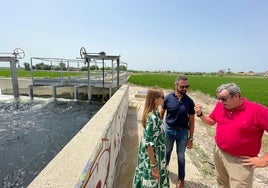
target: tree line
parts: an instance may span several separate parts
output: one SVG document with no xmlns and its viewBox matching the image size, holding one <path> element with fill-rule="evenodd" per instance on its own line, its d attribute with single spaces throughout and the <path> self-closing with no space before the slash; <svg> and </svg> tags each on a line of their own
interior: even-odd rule
<svg viewBox="0 0 268 188">
<path fill-rule="evenodd" d="M 24 64 L 24 68 L 26 71 L 37 70 L 49 70 L 64 71 L 68 70 L 68 68 L 65 63 L 59 63 L 59 65 L 49 65 L 42 62 L 32 66 L 28 63 L 26 61 Z M 91 65 L 89 68 L 89 70 L 96 70 L 94 71 L 103 70 L 112 70 L 112 67 L 107 66 L 105 67 L 100 67 L 96 65 Z M 79 68 L 75 67 L 69 67 L 69 70 L 72 71 L 87 71 L 88 69 L 88 67 L 87 66 L 83 66 Z M 127 67 L 123 65 L 120 65 L 119 68 L 120 71 L 126 71 L 127 69 Z M 115 70 L 117 70 L 117 67 L 115 67 Z"/>
</svg>

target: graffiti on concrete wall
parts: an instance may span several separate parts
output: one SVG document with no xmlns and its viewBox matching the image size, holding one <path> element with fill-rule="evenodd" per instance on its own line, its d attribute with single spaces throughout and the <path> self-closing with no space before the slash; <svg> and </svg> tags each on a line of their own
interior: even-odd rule
<svg viewBox="0 0 268 188">
<path fill-rule="evenodd" d="M 76 187 L 95 188 L 104 188 L 113 187 L 113 183 L 116 171 L 116 167 L 118 156 L 120 149 L 122 139 L 125 120 L 127 115 L 128 105 L 128 96 L 125 96 L 121 102 L 120 107 L 116 110 L 114 115 L 110 117 L 112 117 L 111 122 L 107 127 L 104 133 L 102 138 L 96 148 L 96 152 L 90 159 L 87 163 Z M 125 94 L 128 95 L 128 92 Z"/>
</svg>

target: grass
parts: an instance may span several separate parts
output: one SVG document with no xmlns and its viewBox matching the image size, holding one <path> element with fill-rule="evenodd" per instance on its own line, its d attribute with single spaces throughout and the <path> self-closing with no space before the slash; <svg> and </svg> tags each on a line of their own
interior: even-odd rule
<svg viewBox="0 0 268 188">
<path fill-rule="evenodd" d="M 234 82 L 234 83 L 238 84 L 242 91 L 242 95 L 250 100 L 260 103 L 268 107 L 268 102 L 267 98 L 268 94 L 268 77 L 255 77 L 249 76 L 245 77 L 239 76 L 225 76 L 193 75 L 187 75 L 190 85 L 191 85 L 190 90 L 196 91 L 200 91 L 212 97 L 215 97 L 215 91 L 218 86 L 224 83 Z M 156 73 L 143 73 L 141 74 L 132 74 L 128 80 L 128 82 L 139 85 L 144 86 L 158 86 L 167 89 L 174 89 L 174 82 L 177 76 L 177 74 L 168 73 L 164 74 Z M 22 68 L 18 68 L 17 71 L 18 77 L 33 77 L 60 78 L 64 77 L 65 78 L 69 76 L 72 77 L 86 77 L 87 73 L 88 72 L 82 71 L 77 72 L 73 71 L 67 72 L 69 71 L 26 71 Z M 11 77 L 10 68 L 0 68 L 0 77 Z M 91 73 L 95 74 L 94 72 Z"/>
<path fill-rule="evenodd" d="M 215 91 L 218 86 L 224 83 L 228 83 L 232 82 L 237 84 L 240 88 L 243 96 L 251 100 L 264 105 L 268 107 L 268 102 L 267 98 L 268 94 L 268 77 L 254 77 L 250 76 L 246 77 L 236 76 L 212 76 L 192 75 L 188 75 L 190 86 L 190 90 L 196 91 L 200 91 L 203 93 L 207 94 L 212 97 L 215 97 Z M 178 74 L 165 74 L 147 73 L 145 74 L 132 74 L 128 81 L 131 83 L 143 86 L 158 86 L 162 88 L 169 89 L 174 89 L 174 82 Z"/>
<path fill-rule="evenodd" d="M 208 160 L 209 158 L 208 154 L 199 146 L 201 145 L 195 144 L 194 143 L 193 150 L 187 150 L 187 151 L 190 155 L 190 157 L 194 165 L 199 169 L 200 169 L 204 176 L 210 176 L 214 177 L 214 173 L 215 167 L 209 164 L 212 163 Z"/>
<path fill-rule="evenodd" d="M 65 78 L 69 76 L 72 77 L 87 77 L 87 71 L 55 71 L 46 70 L 30 71 L 25 71 L 24 69 L 20 68 L 21 69 L 17 69 L 17 74 L 19 78 L 31 78 L 32 76 L 36 78 L 36 77 L 45 78 L 60 78 L 64 77 Z M 0 68 L 0 77 L 5 77 L 10 78 L 11 76 L 11 72 L 9 68 Z M 91 74 L 95 74 L 94 71 L 91 71 Z"/>
</svg>

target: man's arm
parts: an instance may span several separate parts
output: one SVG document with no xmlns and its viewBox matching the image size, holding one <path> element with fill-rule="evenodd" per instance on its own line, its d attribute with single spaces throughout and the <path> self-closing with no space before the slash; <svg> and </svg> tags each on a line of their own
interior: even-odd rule
<svg viewBox="0 0 268 188">
<path fill-rule="evenodd" d="M 192 114 L 190 115 L 189 116 L 189 137 L 192 138 L 193 138 L 194 134 L 195 122 L 195 116 L 196 115 Z"/>
<path fill-rule="evenodd" d="M 215 125 L 216 122 L 207 115 L 203 114 L 202 110 L 202 106 L 201 104 L 197 104 L 196 106 L 195 104 L 194 110 L 195 108 L 195 112 L 198 118 L 199 117 L 202 121 L 203 122 L 209 125 Z"/>
<path fill-rule="evenodd" d="M 195 121 L 194 120 L 195 116 L 196 115 L 193 114 L 189 115 L 189 136 L 187 142 L 187 148 L 190 149 L 192 148 L 193 144 L 194 136 L 193 138 L 194 134 L 194 129 L 195 123 L 194 125 Z"/>
</svg>

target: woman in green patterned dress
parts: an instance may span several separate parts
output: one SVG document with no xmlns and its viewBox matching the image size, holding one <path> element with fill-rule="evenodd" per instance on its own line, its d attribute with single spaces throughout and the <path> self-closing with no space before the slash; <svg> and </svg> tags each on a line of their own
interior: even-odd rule
<svg viewBox="0 0 268 188">
<path fill-rule="evenodd" d="M 163 104 L 164 98 L 164 94 L 163 90 L 157 87 L 149 89 L 147 93 L 145 103 L 143 115 L 142 120 L 142 124 L 144 128 L 142 137 L 140 142 L 137 161 L 137 164 L 133 181 L 133 187 L 138 188 L 169 188 L 169 179 L 168 172 L 166 168 L 166 155 L 165 136 L 163 124 L 162 120 L 160 118 L 159 109 L 158 111 L 159 106 Z"/>
</svg>

